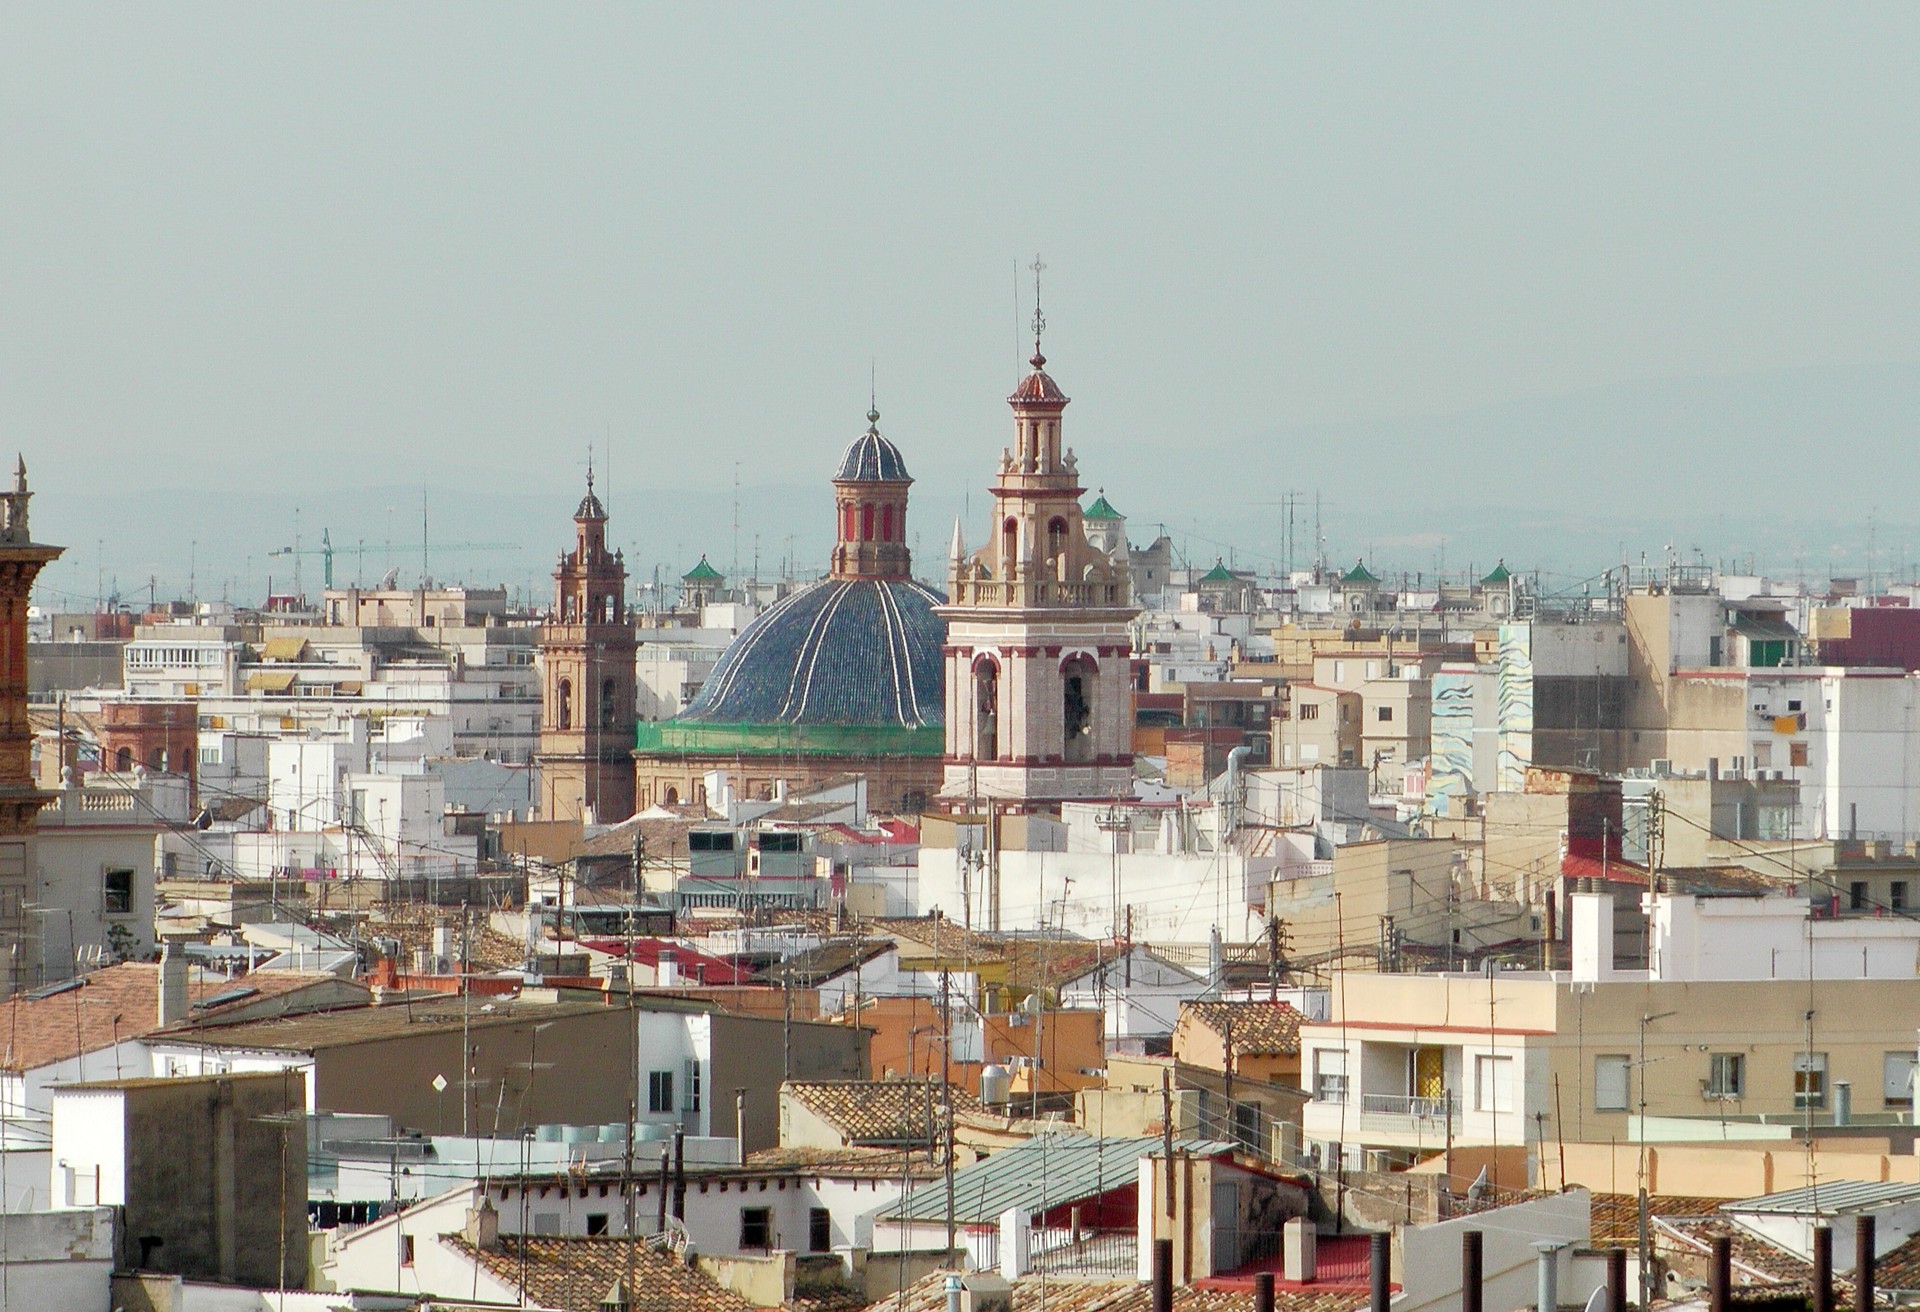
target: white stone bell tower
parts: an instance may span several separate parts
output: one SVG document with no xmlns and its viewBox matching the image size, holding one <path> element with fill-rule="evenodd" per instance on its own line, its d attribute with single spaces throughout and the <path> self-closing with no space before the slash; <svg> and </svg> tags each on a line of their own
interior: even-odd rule
<svg viewBox="0 0 1920 1312">
<path fill-rule="evenodd" d="M 1089 541 L 1079 502 L 1083 494 L 1074 453 L 1062 446 L 1061 417 L 1068 400 L 1044 369 L 1036 260 L 1035 348 L 1031 370 L 1009 399 L 1015 418 L 1014 444 L 1001 455 L 993 499 L 991 535 L 983 547 L 968 554 L 957 524 L 949 572 L 949 603 L 937 611 L 948 620 L 945 799 L 960 802 L 980 798 L 1039 803 L 1123 796 L 1131 792 L 1133 705 L 1128 622 L 1134 615 L 1127 568 Z"/>
</svg>

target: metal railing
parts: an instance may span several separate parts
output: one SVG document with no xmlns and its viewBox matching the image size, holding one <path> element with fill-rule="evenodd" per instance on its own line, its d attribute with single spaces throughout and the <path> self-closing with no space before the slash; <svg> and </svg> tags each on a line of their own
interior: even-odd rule
<svg viewBox="0 0 1920 1312">
<path fill-rule="evenodd" d="M 1361 1110 L 1366 1113 L 1406 1116 L 1422 1119 L 1442 1120 L 1451 1119 L 1455 1106 L 1449 1093 L 1437 1098 L 1406 1095 L 1363 1094 L 1361 1100 Z"/>
</svg>

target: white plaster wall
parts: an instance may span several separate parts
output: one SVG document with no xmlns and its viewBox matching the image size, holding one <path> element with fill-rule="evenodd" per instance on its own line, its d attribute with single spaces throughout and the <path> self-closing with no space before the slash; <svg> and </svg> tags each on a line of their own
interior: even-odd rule
<svg viewBox="0 0 1920 1312">
<path fill-rule="evenodd" d="M 1579 1186 L 1562 1194 L 1434 1224 L 1405 1228 L 1401 1235 L 1402 1262 L 1396 1274 L 1403 1283 L 1403 1293 L 1395 1301 L 1396 1312 L 1457 1312 L 1461 1308 L 1462 1232 L 1478 1229 L 1482 1235 L 1484 1306 L 1492 1310 L 1530 1307 L 1537 1291 L 1537 1241 L 1554 1241 L 1583 1246 L 1590 1240 L 1590 1194 Z M 1570 1276 L 1571 1246 L 1560 1255 L 1562 1286 Z"/>
</svg>

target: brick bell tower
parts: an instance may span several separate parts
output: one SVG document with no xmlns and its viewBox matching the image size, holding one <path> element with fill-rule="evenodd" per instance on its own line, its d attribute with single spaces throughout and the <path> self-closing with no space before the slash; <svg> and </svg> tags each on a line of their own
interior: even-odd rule
<svg viewBox="0 0 1920 1312">
<path fill-rule="evenodd" d="M 1131 792 L 1133 705 L 1128 624 L 1133 615 L 1128 568 L 1089 541 L 1079 501 L 1083 494 L 1075 454 L 1062 446 L 1061 419 L 1069 399 L 1045 371 L 1036 261 L 1035 349 L 1029 373 L 1008 400 L 1014 415 L 1014 445 L 1003 450 L 992 494 L 994 523 L 986 546 L 968 554 L 957 523 L 949 567 L 949 603 L 936 611 L 948 620 L 945 782 L 940 796 L 954 802 L 986 797 L 1034 804 L 1122 796 Z"/>
<path fill-rule="evenodd" d="M 607 511 L 593 491 L 593 473 L 588 469 L 586 494 L 575 512 L 576 546 L 561 556 L 554 572 L 555 603 L 541 631 L 542 717 L 539 750 L 541 812 L 545 819 L 583 819 L 605 824 L 627 820 L 634 812 L 635 636 L 625 605 L 626 573 L 622 554 L 606 548 Z"/>
<path fill-rule="evenodd" d="M 37 812 L 53 798 L 35 787 L 31 765 L 32 732 L 28 717 L 27 614 L 29 595 L 40 569 L 63 553 L 63 548 L 31 541 L 28 508 L 30 498 L 23 456 L 17 462 L 12 490 L 0 494 L 0 840 L 32 833 Z M 0 849 L 0 885 L 5 883 L 10 865 L 9 853 Z"/>
</svg>

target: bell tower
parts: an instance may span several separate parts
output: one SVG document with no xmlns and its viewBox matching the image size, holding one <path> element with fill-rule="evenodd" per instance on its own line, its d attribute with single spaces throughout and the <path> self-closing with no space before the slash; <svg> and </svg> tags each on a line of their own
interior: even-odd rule
<svg viewBox="0 0 1920 1312">
<path fill-rule="evenodd" d="M 983 797 L 1035 804 L 1126 795 L 1131 790 L 1133 706 L 1128 623 L 1134 614 L 1126 565 L 1098 548 L 1086 533 L 1076 455 L 1062 444 L 1062 415 L 1069 399 L 1045 371 L 1036 259 L 1035 347 L 1030 370 L 1008 400 L 1014 415 L 1013 445 L 1003 450 L 992 495 L 993 519 L 987 544 L 969 554 L 957 523 L 949 567 L 949 603 L 937 611 L 948 620 L 945 782 L 941 796 L 954 802 Z"/>
<path fill-rule="evenodd" d="M 35 787 L 31 766 L 32 732 L 28 716 L 27 611 L 30 592 L 40 570 L 63 553 L 63 548 L 33 542 L 30 534 L 28 508 L 30 496 L 23 456 L 17 462 L 12 490 L 0 494 L 0 840 L 32 833 L 37 812 L 53 798 Z M 0 852 L 0 883 L 4 883 L 9 863 Z"/>
<path fill-rule="evenodd" d="M 606 548 L 607 511 L 593 491 L 593 474 L 589 467 L 586 493 L 575 512 L 576 544 L 556 565 L 554 606 L 541 630 L 542 714 L 539 752 L 542 815 L 548 819 L 588 819 L 612 824 L 630 817 L 634 811 L 635 637 L 625 604 L 626 573 L 622 553 Z"/>
</svg>

